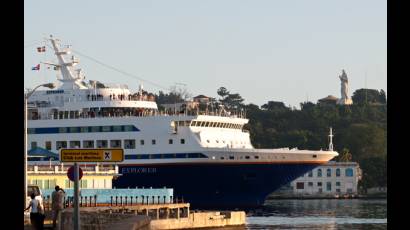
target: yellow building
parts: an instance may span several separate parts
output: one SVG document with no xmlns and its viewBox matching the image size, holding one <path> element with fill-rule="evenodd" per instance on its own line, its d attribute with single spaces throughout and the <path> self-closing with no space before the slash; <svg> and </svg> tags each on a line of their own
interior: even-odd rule
<svg viewBox="0 0 410 230">
<path fill-rule="evenodd" d="M 28 165 L 28 184 L 32 184 L 37 185 L 42 189 L 53 189 L 57 185 L 64 189 L 73 188 L 74 183 L 68 179 L 67 173 L 68 169 L 71 165 L 59 164 L 61 165 Z M 80 188 L 101 189 L 112 189 L 112 180 L 119 176 L 118 170 L 118 166 L 110 165 L 80 165 L 80 167 L 83 171 L 83 176 L 80 182 Z"/>
</svg>

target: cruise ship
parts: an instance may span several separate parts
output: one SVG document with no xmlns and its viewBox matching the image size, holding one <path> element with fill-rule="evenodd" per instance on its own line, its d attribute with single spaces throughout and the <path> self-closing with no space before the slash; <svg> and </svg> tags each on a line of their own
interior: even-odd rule
<svg viewBox="0 0 410 230">
<path fill-rule="evenodd" d="M 86 82 L 83 72 L 75 68 L 80 59 L 70 55 L 72 51 L 69 46 L 62 46 L 60 40 L 50 37 L 48 41 L 59 62 L 48 64 L 61 73 L 58 86 L 52 89 L 40 89 L 29 95 L 27 114 L 28 149 L 29 155 L 39 150 L 49 151 L 57 157 L 30 158 L 29 165 L 51 164 L 58 163 L 58 152 L 62 148 L 124 148 L 125 160 L 118 164 L 120 176 L 112 182 L 115 188 L 151 187 L 156 188 L 173 188 L 175 197 L 179 197 L 190 203 L 193 207 L 214 208 L 226 207 L 230 208 L 262 206 L 266 196 L 280 187 L 318 166 L 327 162 L 339 154 L 331 147 L 327 150 L 302 150 L 285 148 L 275 149 L 255 149 L 252 145 L 249 132 L 243 128 L 249 122 L 243 114 L 234 115 L 228 112 L 208 113 L 166 113 L 159 111 L 154 97 L 145 94 L 141 86 L 134 94 L 124 85 L 110 85 L 95 81 Z"/>
</svg>

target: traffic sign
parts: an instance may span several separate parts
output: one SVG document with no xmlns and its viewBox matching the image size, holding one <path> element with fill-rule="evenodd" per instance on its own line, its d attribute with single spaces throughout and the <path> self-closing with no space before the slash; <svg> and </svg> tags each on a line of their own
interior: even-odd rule
<svg viewBox="0 0 410 230">
<path fill-rule="evenodd" d="M 74 174 L 75 168 L 76 167 L 72 166 L 68 169 L 67 174 L 68 178 L 72 181 L 75 181 Z M 83 172 L 81 168 L 79 166 L 79 179 L 80 181 L 83 175 Z"/>
<path fill-rule="evenodd" d="M 60 162 L 122 162 L 124 159 L 124 153 L 123 149 L 60 149 Z"/>
</svg>

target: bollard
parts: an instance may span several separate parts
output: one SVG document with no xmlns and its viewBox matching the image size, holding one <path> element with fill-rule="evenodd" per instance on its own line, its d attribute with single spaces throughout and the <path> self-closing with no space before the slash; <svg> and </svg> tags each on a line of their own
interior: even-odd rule
<svg viewBox="0 0 410 230">
<path fill-rule="evenodd" d="M 152 204 L 155 204 L 155 196 L 152 196 Z"/>
<path fill-rule="evenodd" d="M 92 197 L 91 195 L 89 199 L 90 201 L 89 206 L 92 207 Z"/>
<path fill-rule="evenodd" d="M 87 196 L 84 197 L 85 206 L 86 208 L 88 203 L 87 200 Z"/>
<path fill-rule="evenodd" d="M 83 203 L 83 198 L 84 197 L 80 196 L 80 207 L 82 207 Z"/>
<path fill-rule="evenodd" d="M 134 197 L 130 196 L 130 202 L 131 204 L 130 205 L 132 206 L 132 202 L 133 198 Z"/>
<path fill-rule="evenodd" d="M 125 205 L 127 205 L 127 199 L 128 197 L 126 195 L 125 200 Z"/>
<path fill-rule="evenodd" d="M 115 199 L 115 204 L 117 207 L 118 203 L 118 196 L 116 196 Z"/>
<path fill-rule="evenodd" d="M 166 201 L 166 196 L 163 196 L 164 200 L 163 202 L 165 205 Z"/>
<path fill-rule="evenodd" d="M 124 197 L 120 196 L 120 204 L 122 207 L 123 203 L 123 199 L 122 198 Z"/>
<path fill-rule="evenodd" d="M 144 204 L 144 196 L 142 194 L 142 200 L 141 204 Z"/>
<path fill-rule="evenodd" d="M 138 204 L 138 196 L 136 196 L 135 199 L 135 204 Z"/>
<path fill-rule="evenodd" d="M 158 196 L 157 203 L 158 205 L 160 202 L 160 196 Z"/>
<path fill-rule="evenodd" d="M 113 196 L 111 196 L 111 206 L 113 206 Z"/>
<path fill-rule="evenodd" d="M 170 203 L 173 203 L 173 196 L 170 196 Z"/>
<path fill-rule="evenodd" d="M 94 199 L 95 207 L 97 207 L 97 195 L 94 195 Z"/>
</svg>

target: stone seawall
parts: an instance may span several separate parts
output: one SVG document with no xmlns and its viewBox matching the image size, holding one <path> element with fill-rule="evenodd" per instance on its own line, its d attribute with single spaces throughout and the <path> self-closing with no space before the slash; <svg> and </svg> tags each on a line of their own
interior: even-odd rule
<svg viewBox="0 0 410 230">
<path fill-rule="evenodd" d="M 194 212 L 190 213 L 188 217 L 184 218 L 174 219 L 166 219 L 152 220 L 150 224 L 150 229 L 177 229 L 200 228 L 219 227 L 238 226 L 245 225 L 246 221 L 246 216 L 245 212 L 241 211 L 227 211 L 225 212 Z"/>
<path fill-rule="evenodd" d="M 150 218 L 146 216 L 138 215 L 134 213 L 116 212 L 112 212 L 109 210 L 100 209 L 96 208 L 91 208 L 87 209 L 81 208 L 80 217 L 80 225 L 82 230 L 146 230 L 150 229 L 149 226 L 150 222 Z M 69 208 L 64 210 L 61 214 L 59 221 L 59 230 L 73 230 L 73 220 L 72 222 L 73 209 Z"/>
</svg>

